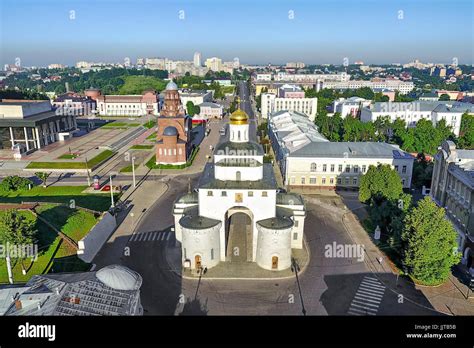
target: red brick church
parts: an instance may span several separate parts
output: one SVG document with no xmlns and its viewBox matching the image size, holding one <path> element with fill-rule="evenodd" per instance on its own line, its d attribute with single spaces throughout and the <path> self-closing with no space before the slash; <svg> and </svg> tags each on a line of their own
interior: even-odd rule
<svg viewBox="0 0 474 348">
<path fill-rule="evenodd" d="M 190 134 L 192 127 L 192 121 L 190 117 L 186 116 L 185 111 L 181 103 L 177 85 L 172 80 L 166 85 L 164 105 L 161 110 L 158 119 L 157 144 L 156 147 L 156 164 L 181 164 L 186 163 L 191 150 L 190 145 Z"/>
</svg>

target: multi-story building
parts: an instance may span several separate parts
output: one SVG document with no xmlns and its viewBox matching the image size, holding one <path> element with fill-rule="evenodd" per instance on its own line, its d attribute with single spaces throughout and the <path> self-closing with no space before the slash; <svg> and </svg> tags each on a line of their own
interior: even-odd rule
<svg viewBox="0 0 474 348">
<path fill-rule="evenodd" d="M 301 62 L 290 62 L 286 63 L 286 68 L 295 69 L 301 69 L 306 67 L 305 63 Z"/>
<path fill-rule="evenodd" d="M 351 76 L 345 72 L 334 74 L 289 74 L 285 72 L 278 72 L 274 77 L 274 81 L 297 82 L 308 82 L 315 83 L 319 81 L 337 81 L 342 82 L 349 81 Z"/>
<path fill-rule="evenodd" d="M 314 120 L 317 112 L 317 98 L 305 98 L 304 92 L 300 87 L 292 85 L 283 85 L 278 89 L 277 94 L 271 93 L 263 93 L 261 97 L 261 114 L 263 119 L 267 119 L 271 113 L 277 112 L 283 110 L 297 111 L 308 115 L 310 120 Z"/>
<path fill-rule="evenodd" d="M 206 59 L 205 64 L 205 66 L 209 68 L 212 71 L 222 71 L 222 61 L 221 59 L 216 57 L 214 57 Z"/>
<path fill-rule="evenodd" d="M 472 275 L 474 275 L 474 150 L 466 150 L 456 149 L 456 145 L 451 141 L 444 141 L 435 157 L 430 196 L 435 202 L 446 210 L 446 214 L 458 233 L 458 247 L 463 255 L 462 264 L 465 265 Z"/>
<path fill-rule="evenodd" d="M 194 55 L 193 59 L 193 63 L 195 67 L 200 67 L 201 65 L 201 53 L 199 52 L 195 52 Z"/>
<path fill-rule="evenodd" d="M 339 113 L 343 119 L 348 116 L 354 117 L 358 116 L 361 109 L 370 105 L 371 101 L 363 98 L 357 97 L 351 97 L 347 99 L 343 98 L 340 98 L 334 101 L 331 105 L 331 113 Z"/>
<path fill-rule="evenodd" d="M 350 89 L 357 89 L 365 87 L 368 87 L 372 89 L 390 89 L 399 91 L 402 94 L 407 94 L 415 88 L 414 83 L 395 79 L 385 79 L 375 78 L 369 81 L 365 80 L 356 80 L 336 81 L 332 81 L 326 80 L 321 82 L 318 89 L 337 89 L 341 90 Z"/>
<path fill-rule="evenodd" d="M 96 101 L 90 97 L 82 95 L 73 92 L 69 92 L 58 96 L 54 99 L 52 103 L 54 108 L 56 108 L 56 112 L 59 113 L 76 115 L 77 116 L 88 115 L 92 114 L 96 112 Z"/>
<path fill-rule="evenodd" d="M 272 79 L 272 74 L 270 73 L 257 73 L 256 76 L 256 80 L 259 81 L 271 81 Z"/>
<path fill-rule="evenodd" d="M 66 66 L 62 64 L 54 63 L 55 64 L 50 64 L 48 65 L 48 69 L 62 69 L 66 68 Z"/>
<path fill-rule="evenodd" d="M 430 120 L 435 126 L 440 120 L 444 119 L 447 125 L 451 127 L 454 134 L 459 137 L 462 114 L 467 111 L 470 114 L 474 113 L 474 104 L 451 101 L 439 101 L 435 102 L 425 101 L 415 101 L 413 102 L 377 102 L 369 106 L 362 109 L 360 119 L 364 122 L 374 121 L 378 118 L 388 116 L 392 122 L 399 118 L 406 122 L 407 127 L 415 127 L 418 121 L 422 119 Z"/>
<path fill-rule="evenodd" d="M 366 172 L 370 165 L 387 164 L 397 171 L 404 188 L 409 188 L 411 184 L 414 157 L 403 151 L 397 146 L 385 143 L 373 142 L 330 142 L 318 132 L 317 128 L 311 120 L 305 115 L 297 112 L 287 111 L 281 111 L 271 115 L 268 122 L 269 134 L 273 150 L 286 186 L 292 189 L 310 192 L 315 189 L 357 189 L 360 183 L 360 179 Z"/>
<path fill-rule="evenodd" d="M 218 119 L 222 118 L 223 114 L 223 107 L 222 105 L 210 102 L 206 102 L 199 104 L 200 109 L 199 118 L 202 120 L 206 120 L 210 118 L 218 118 Z"/>
<path fill-rule="evenodd" d="M 44 147 L 59 140 L 63 140 L 71 136 L 77 127 L 75 115 L 58 113 L 53 110 L 50 101 L 26 100 L 13 100 L 3 99 L 0 105 L 0 149 L 10 150 L 14 150 L 15 154 L 28 153 Z"/>
<path fill-rule="evenodd" d="M 194 105 L 198 105 L 207 102 L 212 102 L 213 98 L 213 91 L 209 90 L 184 90 L 184 89 L 180 91 L 180 95 L 181 101 L 184 106 L 186 106 L 189 101 L 193 102 Z"/>
<path fill-rule="evenodd" d="M 109 116 L 134 116 L 153 115 L 157 115 L 159 111 L 158 94 L 154 91 L 146 91 L 141 95 L 99 95 L 96 100 L 97 102 L 97 111 L 100 115 Z"/>
</svg>

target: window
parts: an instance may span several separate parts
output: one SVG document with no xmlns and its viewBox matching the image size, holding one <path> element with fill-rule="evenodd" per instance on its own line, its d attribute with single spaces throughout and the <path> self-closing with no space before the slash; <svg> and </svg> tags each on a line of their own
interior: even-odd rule
<svg viewBox="0 0 474 348">
<path fill-rule="evenodd" d="M 310 184 L 316 184 L 316 178 L 312 177 L 310 179 Z"/>
<path fill-rule="evenodd" d="M 207 191 L 207 196 L 213 196 L 213 191 Z"/>
<path fill-rule="evenodd" d="M 343 166 L 342 165 L 338 165 L 338 171 L 341 172 L 342 172 L 343 168 Z"/>
<path fill-rule="evenodd" d="M 317 170 L 317 166 L 316 163 L 311 163 L 311 167 L 310 171 L 313 172 L 315 172 Z"/>
<path fill-rule="evenodd" d="M 356 186 L 357 184 L 357 179 L 355 176 L 353 179 L 353 185 Z"/>
<path fill-rule="evenodd" d="M 267 197 L 268 196 L 267 191 L 263 191 L 262 193 L 262 197 Z"/>
<path fill-rule="evenodd" d="M 301 177 L 301 184 L 304 185 L 305 183 L 305 177 Z"/>
<path fill-rule="evenodd" d="M 322 178 L 322 183 L 323 185 L 326 184 L 326 178 Z"/>
<path fill-rule="evenodd" d="M 297 240 L 298 238 L 298 233 L 293 233 L 293 240 Z"/>
<path fill-rule="evenodd" d="M 330 184 L 334 184 L 334 178 L 330 178 Z"/>
<path fill-rule="evenodd" d="M 248 197 L 253 197 L 253 191 L 249 191 L 248 193 Z"/>
<path fill-rule="evenodd" d="M 185 260 L 187 258 L 186 253 L 187 255 L 186 251 L 186 248 L 184 248 L 184 258 Z"/>
<path fill-rule="evenodd" d="M 297 227 L 299 226 L 299 221 L 297 220 L 294 221 L 294 226 Z"/>
<path fill-rule="evenodd" d="M 327 165 L 325 164 L 323 164 L 323 172 L 326 172 L 327 170 Z"/>
<path fill-rule="evenodd" d="M 159 151 L 159 155 L 162 155 L 162 149 L 160 147 Z"/>
<path fill-rule="evenodd" d="M 345 172 L 349 173 L 350 171 L 350 165 L 346 165 Z"/>
<path fill-rule="evenodd" d="M 405 186 L 405 179 L 402 179 L 402 186 Z"/>
<path fill-rule="evenodd" d="M 333 172 L 335 171 L 335 165 L 333 164 L 331 164 L 330 171 Z"/>
<path fill-rule="evenodd" d="M 337 178 L 337 184 L 340 184 L 338 185 L 342 184 L 342 179 L 341 178 Z"/>
<path fill-rule="evenodd" d="M 358 165 L 355 165 L 353 169 L 354 171 L 354 173 L 358 173 L 359 172 L 359 168 Z"/>
<path fill-rule="evenodd" d="M 347 177 L 345 179 L 345 184 L 348 185 L 349 185 L 350 181 L 350 179 L 351 178 Z"/>
<path fill-rule="evenodd" d="M 399 166 L 397 165 L 394 166 L 395 171 L 399 172 L 397 171 L 399 171 Z"/>
<path fill-rule="evenodd" d="M 211 260 L 214 260 L 214 250 L 212 247 L 211 252 Z"/>
<path fill-rule="evenodd" d="M 221 196 L 226 197 L 227 196 L 227 192 L 226 191 L 222 191 L 221 194 Z"/>
<path fill-rule="evenodd" d="M 406 174 L 407 170 L 407 166 L 405 164 L 402 168 L 402 174 Z"/>
<path fill-rule="evenodd" d="M 365 173 L 366 171 L 366 165 L 362 165 L 362 173 Z"/>
</svg>

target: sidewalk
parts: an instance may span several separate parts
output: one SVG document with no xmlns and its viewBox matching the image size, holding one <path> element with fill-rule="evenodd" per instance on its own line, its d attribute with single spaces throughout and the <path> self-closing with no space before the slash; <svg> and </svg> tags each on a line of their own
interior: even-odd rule
<svg viewBox="0 0 474 348">
<path fill-rule="evenodd" d="M 134 190 L 132 185 L 122 196 L 121 200 L 127 208 L 123 211 L 117 214 L 117 222 L 119 225 L 102 249 L 96 256 L 93 262 L 96 263 L 99 268 L 110 264 L 121 263 L 120 260 L 123 256 L 124 249 L 133 233 L 135 229 L 139 224 L 141 219 L 147 214 L 149 208 L 165 193 L 168 188 L 167 183 L 160 181 L 149 180 L 141 183 Z M 149 193 L 154 191 L 154 195 Z"/>
<path fill-rule="evenodd" d="M 405 277 L 401 277 L 395 283 L 392 279 L 396 279 L 397 271 L 391 267 L 386 255 L 375 245 L 352 211 L 346 209 L 341 221 L 354 243 L 365 245 L 365 262 L 370 270 L 376 274 L 381 275 L 384 273 L 394 275 L 395 277 L 380 277 L 385 286 L 392 291 L 406 295 L 407 299 L 415 303 L 420 303 L 423 296 L 429 301 L 431 305 L 436 311 L 449 315 L 474 315 L 474 298 L 466 299 L 465 296 L 468 291 L 467 286 L 462 284 L 452 274 L 446 283 L 436 287 L 417 285 Z M 414 290 L 421 292 L 417 295 Z M 331 209 L 341 209 L 333 207 Z M 420 297 L 420 302 L 416 300 Z M 378 262 L 381 258 L 382 262 Z"/>
</svg>

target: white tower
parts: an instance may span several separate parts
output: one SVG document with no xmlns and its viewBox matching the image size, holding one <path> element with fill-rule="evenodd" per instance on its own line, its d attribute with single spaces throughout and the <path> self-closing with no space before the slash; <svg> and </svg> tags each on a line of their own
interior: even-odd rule
<svg viewBox="0 0 474 348">
<path fill-rule="evenodd" d="M 196 67 L 200 67 L 201 65 L 201 53 L 199 52 L 195 52 L 194 55 L 194 60 L 193 58 L 194 66 Z"/>
<path fill-rule="evenodd" d="M 248 115 L 243 111 L 239 108 L 239 109 L 232 113 L 230 117 L 229 131 L 230 141 L 236 143 L 244 143 L 249 141 L 249 128 Z"/>
</svg>

